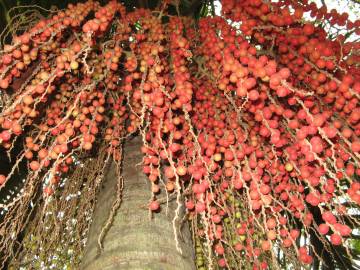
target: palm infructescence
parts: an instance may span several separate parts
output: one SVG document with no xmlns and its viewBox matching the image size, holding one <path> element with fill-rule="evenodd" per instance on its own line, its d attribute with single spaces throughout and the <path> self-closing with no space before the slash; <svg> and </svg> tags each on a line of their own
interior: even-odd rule
<svg viewBox="0 0 360 270">
<path fill-rule="evenodd" d="M 94 1 L 72 4 L 63 10 L 52 9 L 29 17 L 28 24 L 13 24 L 11 42 L 2 46 L 0 53 L 0 142 L 1 156 L 0 187 L 3 191 L 15 186 L 22 190 L 0 205 L 2 212 L 0 227 L 0 259 L 2 266 L 15 269 L 54 269 L 92 267 L 136 267 L 154 269 L 194 269 L 358 269 L 356 248 L 360 194 L 359 174 L 360 128 L 359 20 L 351 21 L 347 15 L 307 1 L 223 0 L 221 16 L 215 16 L 212 3 L 197 1 L 158 1 L 149 9 L 128 7 L 116 1 L 101 3 Z M 333 29 L 347 29 L 345 35 Z M 143 7 L 151 5 L 146 1 L 140 1 Z M 135 153 L 140 160 L 130 158 Z"/>
</svg>

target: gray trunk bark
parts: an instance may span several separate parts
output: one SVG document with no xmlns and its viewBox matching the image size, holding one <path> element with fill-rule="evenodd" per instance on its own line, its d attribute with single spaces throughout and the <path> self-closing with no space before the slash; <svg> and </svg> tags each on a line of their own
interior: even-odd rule
<svg viewBox="0 0 360 270">
<path fill-rule="evenodd" d="M 140 151 L 141 142 L 138 137 L 125 145 L 123 168 L 124 187 L 121 206 L 117 211 L 112 224 L 104 239 L 102 252 L 98 253 L 98 237 L 102 228 L 108 217 L 116 194 L 117 178 L 114 165 L 111 166 L 104 181 L 103 186 L 99 193 L 87 244 L 84 255 L 81 269 L 92 270 L 110 270 L 114 269 L 135 270 L 195 270 L 193 246 L 188 224 L 184 224 L 178 237 L 182 253 L 177 252 L 172 223 L 176 201 L 169 202 L 169 215 L 164 214 L 166 205 L 162 205 L 162 211 L 155 214 L 150 221 L 147 206 L 151 197 L 149 181 L 142 172 L 141 166 L 135 167 L 142 159 L 142 155 Z"/>
</svg>

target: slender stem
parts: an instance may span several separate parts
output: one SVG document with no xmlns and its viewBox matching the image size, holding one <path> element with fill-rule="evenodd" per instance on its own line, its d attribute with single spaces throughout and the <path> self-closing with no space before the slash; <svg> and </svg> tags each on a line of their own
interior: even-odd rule
<svg viewBox="0 0 360 270">
<path fill-rule="evenodd" d="M 6 24 L 9 24 L 11 20 L 8 12 L 8 9 L 4 1 L 5 0 L 0 0 L 0 3 L 3 8 L 3 12 L 5 16 Z"/>
</svg>

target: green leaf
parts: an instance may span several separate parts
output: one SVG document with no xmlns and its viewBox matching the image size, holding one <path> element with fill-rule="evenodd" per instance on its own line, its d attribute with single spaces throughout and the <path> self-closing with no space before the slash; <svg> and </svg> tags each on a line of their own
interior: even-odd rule
<svg viewBox="0 0 360 270">
<path fill-rule="evenodd" d="M 134 25 L 136 29 L 137 30 L 141 30 L 142 28 L 142 27 L 139 21 L 137 21 Z"/>
</svg>

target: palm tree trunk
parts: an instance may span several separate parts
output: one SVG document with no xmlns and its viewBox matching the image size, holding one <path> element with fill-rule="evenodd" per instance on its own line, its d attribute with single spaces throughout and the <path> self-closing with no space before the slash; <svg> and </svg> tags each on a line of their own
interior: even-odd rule
<svg viewBox="0 0 360 270">
<path fill-rule="evenodd" d="M 141 167 L 134 167 L 143 159 L 140 151 L 141 141 L 138 137 L 125 145 L 123 168 L 124 189 L 122 196 L 122 203 L 115 216 L 111 226 L 104 238 L 102 252 L 98 253 L 98 237 L 103 226 L 107 219 L 115 197 L 118 177 L 116 175 L 115 166 L 111 165 L 102 188 L 99 193 L 98 199 L 93 218 L 93 222 L 90 229 L 87 246 L 84 255 L 81 269 L 92 270 L 107 270 L 116 269 L 133 270 L 137 269 L 146 270 L 190 270 L 195 269 L 193 248 L 190 231 L 187 223 L 182 227 L 179 238 L 182 255 L 176 250 L 172 220 L 176 206 L 174 201 L 169 203 L 169 215 L 165 215 L 165 207 L 150 220 L 147 206 L 151 195 L 148 181 L 142 172 Z"/>
</svg>

